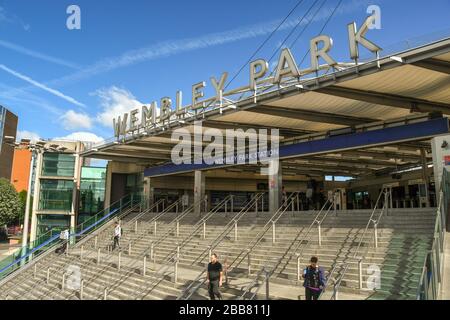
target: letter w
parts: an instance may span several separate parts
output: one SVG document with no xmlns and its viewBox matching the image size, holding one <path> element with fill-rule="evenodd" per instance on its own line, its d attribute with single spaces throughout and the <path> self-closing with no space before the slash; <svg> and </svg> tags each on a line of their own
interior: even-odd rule
<svg viewBox="0 0 450 320">
<path fill-rule="evenodd" d="M 117 123 L 115 117 L 113 120 L 113 125 L 114 129 L 115 137 L 119 138 L 121 134 L 122 135 L 125 135 L 126 133 L 126 127 L 128 116 L 127 112 L 123 117 L 123 121 L 121 121 L 121 117 L 119 115 Z"/>
</svg>

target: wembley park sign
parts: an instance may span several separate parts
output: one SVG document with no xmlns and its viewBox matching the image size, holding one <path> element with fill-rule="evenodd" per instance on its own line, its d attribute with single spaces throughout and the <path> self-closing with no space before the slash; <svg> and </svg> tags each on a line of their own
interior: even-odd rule
<svg viewBox="0 0 450 320">
<path fill-rule="evenodd" d="M 330 54 L 333 44 L 332 38 L 326 35 L 320 35 L 310 40 L 310 68 L 300 71 L 290 48 L 282 48 L 273 77 L 267 77 L 269 70 L 269 63 L 263 59 L 258 59 L 251 62 L 249 66 L 249 85 L 241 88 L 224 92 L 229 73 L 224 72 L 218 81 L 214 76 L 209 79 L 215 91 L 215 97 L 204 99 L 204 89 L 207 84 L 203 81 L 192 85 L 191 102 L 189 106 L 182 107 L 182 92 L 178 90 L 176 94 L 175 107 L 170 97 L 160 98 L 159 115 L 157 115 L 158 103 L 153 101 L 149 106 L 142 106 L 141 110 L 137 109 L 113 119 L 115 137 L 119 138 L 129 133 L 133 133 L 142 129 L 148 130 L 160 126 L 164 126 L 165 122 L 174 120 L 182 122 L 188 116 L 200 114 L 209 108 L 224 108 L 224 102 L 231 106 L 235 102 L 225 97 L 239 92 L 252 91 L 256 94 L 258 86 L 279 85 L 288 78 L 301 79 L 305 74 L 317 73 L 325 68 L 335 68 L 339 65 Z M 381 48 L 365 37 L 370 25 L 376 20 L 376 15 L 371 15 L 365 21 L 358 31 L 355 21 L 347 25 L 349 44 L 350 57 L 357 65 L 359 56 L 359 45 L 378 55 Z M 327 63 L 323 66 L 319 65 L 320 58 Z"/>
</svg>

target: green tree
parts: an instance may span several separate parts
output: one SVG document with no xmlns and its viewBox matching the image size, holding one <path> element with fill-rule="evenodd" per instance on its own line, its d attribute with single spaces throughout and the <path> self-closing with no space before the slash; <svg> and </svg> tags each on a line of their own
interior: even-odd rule
<svg viewBox="0 0 450 320">
<path fill-rule="evenodd" d="M 0 225 L 6 225 L 18 220 L 23 211 L 22 207 L 22 203 L 20 198 L 17 192 L 12 184 L 6 179 L 0 177 Z"/>
<path fill-rule="evenodd" d="M 25 211 L 26 207 L 27 192 L 26 190 L 22 190 L 22 191 L 18 193 L 19 198 L 20 198 L 22 209 L 17 220 L 19 221 L 17 221 L 19 224 L 24 222 Z"/>
</svg>

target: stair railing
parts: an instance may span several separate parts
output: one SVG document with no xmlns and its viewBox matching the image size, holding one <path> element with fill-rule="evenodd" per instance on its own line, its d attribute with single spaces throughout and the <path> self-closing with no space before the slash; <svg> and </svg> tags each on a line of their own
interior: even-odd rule
<svg viewBox="0 0 450 320">
<path fill-rule="evenodd" d="M 382 217 L 385 210 L 387 211 L 389 206 L 390 201 L 388 201 L 389 195 L 390 194 L 388 188 L 383 188 L 378 197 L 371 215 L 366 226 L 364 231 L 360 238 L 360 240 L 354 254 L 349 260 L 358 261 L 359 279 L 359 288 L 362 289 L 362 262 L 365 257 L 369 251 L 370 245 L 368 245 L 364 253 L 360 252 L 361 247 L 363 242 L 371 224 L 373 224 L 374 228 L 373 227 L 374 233 L 369 243 L 373 241 L 376 248 L 378 244 L 378 232 L 377 227 Z M 348 269 L 351 262 L 347 261 L 344 268 L 342 273 L 338 277 L 338 279 L 331 299 L 334 300 L 339 291 L 342 281 Z M 376 213 L 381 201 L 381 196 L 384 195 L 384 202 L 381 208 L 381 212 L 377 218 L 375 218 Z"/>
<path fill-rule="evenodd" d="M 196 263 L 203 258 L 206 253 L 208 253 L 208 258 L 212 254 L 212 250 L 216 248 L 234 228 L 235 232 L 234 238 L 237 242 L 237 225 L 241 218 L 243 218 L 251 209 L 255 207 L 259 200 L 263 198 L 264 193 L 258 193 L 252 197 L 252 199 L 245 204 L 241 211 L 236 214 L 233 218 L 224 228 L 221 234 L 218 235 L 211 243 L 192 263 L 192 265 Z M 204 275 L 206 272 L 205 268 L 183 291 L 177 298 L 178 301 L 196 285 L 199 281 L 204 279 Z M 202 282 L 200 285 L 204 283 Z M 193 291 L 191 295 L 194 293 Z"/>
<path fill-rule="evenodd" d="M 262 229 L 238 255 L 228 266 L 234 266 L 227 273 L 231 272 L 241 264 L 247 256 L 250 263 L 250 252 L 262 241 L 268 231 L 272 228 L 272 240 L 274 244 L 276 240 L 276 235 L 275 230 L 276 224 L 288 209 L 290 206 L 291 202 L 296 200 L 298 192 L 294 192 L 286 199 L 278 210 L 271 216 L 266 224 L 262 228 Z M 186 300 L 190 298 L 200 287 L 207 279 L 203 279 L 202 281 L 192 288 L 191 292 L 187 295 Z M 176 299 L 183 299 L 184 293 Z M 250 272 L 250 264 L 249 265 L 249 274 Z"/>
</svg>

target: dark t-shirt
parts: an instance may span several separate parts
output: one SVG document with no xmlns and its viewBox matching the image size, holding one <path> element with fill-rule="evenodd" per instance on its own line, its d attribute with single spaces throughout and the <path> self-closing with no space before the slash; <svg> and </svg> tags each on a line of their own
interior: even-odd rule
<svg viewBox="0 0 450 320">
<path fill-rule="evenodd" d="M 220 279 L 220 272 L 222 272 L 222 265 L 218 262 L 214 263 L 210 263 L 208 264 L 208 268 L 209 280 L 211 281 L 215 281 Z"/>
</svg>

